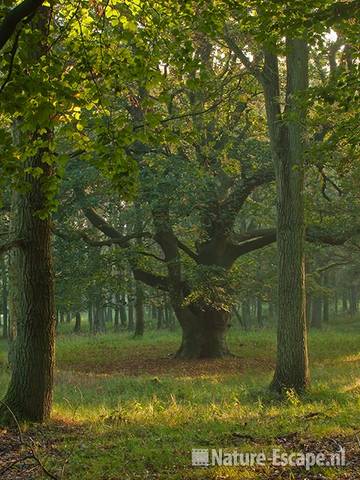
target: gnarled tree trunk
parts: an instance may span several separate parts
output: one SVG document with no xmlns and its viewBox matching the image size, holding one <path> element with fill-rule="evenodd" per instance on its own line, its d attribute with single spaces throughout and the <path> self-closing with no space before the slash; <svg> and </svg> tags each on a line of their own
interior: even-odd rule
<svg viewBox="0 0 360 480">
<path fill-rule="evenodd" d="M 229 354 L 229 350 L 226 341 L 226 336 L 228 328 L 228 323 L 230 314 L 226 311 L 221 311 L 209 308 L 195 315 L 189 308 L 183 308 L 177 307 L 175 311 L 182 329 L 182 343 L 175 357 L 188 359 L 207 358 L 220 358 Z"/>
</svg>

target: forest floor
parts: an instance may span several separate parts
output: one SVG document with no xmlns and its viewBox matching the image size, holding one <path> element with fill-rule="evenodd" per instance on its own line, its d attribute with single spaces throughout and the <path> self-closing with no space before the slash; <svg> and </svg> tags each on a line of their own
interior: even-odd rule
<svg viewBox="0 0 360 480">
<path fill-rule="evenodd" d="M 270 394 L 267 388 L 271 378 L 275 360 L 275 333 L 270 330 L 243 332 L 233 329 L 229 335 L 229 343 L 236 357 L 211 361 L 182 361 L 171 358 L 179 343 L 179 332 L 148 332 L 144 339 L 134 340 L 127 333 L 96 336 L 71 334 L 69 325 L 58 335 L 56 382 L 52 420 L 47 425 L 37 426 L 22 425 L 22 441 L 17 431 L 0 430 L 0 479 L 5 480 L 52 478 L 67 480 L 226 480 L 249 479 L 360 480 L 360 322 L 344 320 L 319 332 L 310 332 L 312 384 L 310 391 L 300 398 L 290 391 L 284 400 Z M 270 453 L 274 448 L 286 452 L 321 452 L 328 454 L 337 452 L 341 446 L 345 448 L 346 465 L 338 468 L 314 467 L 308 471 L 300 467 L 285 467 L 271 465 L 243 467 L 191 467 L 191 452 L 192 448 L 221 449 L 225 451 Z M 0 395 L 5 391 L 9 376 L 6 367 L 6 344 L 0 341 Z"/>
</svg>

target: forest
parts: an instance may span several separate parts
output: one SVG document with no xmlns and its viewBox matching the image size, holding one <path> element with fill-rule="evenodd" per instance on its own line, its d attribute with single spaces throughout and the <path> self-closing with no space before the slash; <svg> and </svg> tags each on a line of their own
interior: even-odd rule
<svg viewBox="0 0 360 480">
<path fill-rule="evenodd" d="M 360 480 L 360 26 L 359 0 L 87 0 L 3 0 L 0 11 L 0 479 L 7 480 L 253 480 Z"/>
</svg>

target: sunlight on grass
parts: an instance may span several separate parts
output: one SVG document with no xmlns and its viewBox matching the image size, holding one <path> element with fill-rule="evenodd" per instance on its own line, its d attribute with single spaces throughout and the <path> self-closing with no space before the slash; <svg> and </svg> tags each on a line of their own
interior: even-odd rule
<svg viewBox="0 0 360 480">
<path fill-rule="evenodd" d="M 57 344 L 57 365 L 52 434 L 61 451 L 67 452 L 74 450 L 67 477 L 72 480 L 87 480 L 114 475 L 124 478 L 131 467 L 132 478 L 144 478 L 147 471 L 162 479 L 205 478 L 221 479 L 258 478 L 252 469 L 239 471 L 219 469 L 206 470 L 206 474 L 189 466 L 190 448 L 241 448 L 249 451 L 266 449 L 277 444 L 277 439 L 294 433 L 301 438 L 320 438 L 353 434 L 358 428 L 357 418 L 360 407 L 360 369 L 358 348 L 360 344 L 360 333 L 348 333 L 330 329 L 311 335 L 312 367 L 313 382 L 310 391 L 300 398 L 290 392 L 285 400 L 281 400 L 268 391 L 275 354 L 275 333 L 270 331 L 252 332 L 231 332 L 230 347 L 240 357 L 235 361 L 230 359 L 220 364 L 213 362 L 194 364 L 190 362 L 191 369 L 185 372 L 166 355 L 176 350 L 180 335 L 166 333 L 135 341 L 126 335 L 109 334 L 102 337 L 78 336 L 59 336 Z M 9 376 L 5 366 L 5 344 L 1 343 L 0 391 L 4 392 Z M 173 371 L 161 370 L 153 375 L 158 361 L 160 365 L 172 365 Z M 151 364 L 153 368 L 141 375 L 136 367 Z M 89 371 L 81 370 L 85 362 Z M 336 478 L 330 471 L 328 478 Z M 61 425 L 60 431 L 56 430 L 56 425 Z"/>
</svg>

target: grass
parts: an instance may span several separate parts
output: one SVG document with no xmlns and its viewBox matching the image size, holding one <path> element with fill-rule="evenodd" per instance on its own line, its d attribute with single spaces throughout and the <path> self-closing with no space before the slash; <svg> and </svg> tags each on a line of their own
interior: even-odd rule
<svg viewBox="0 0 360 480">
<path fill-rule="evenodd" d="M 267 390 L 275 360 L 275 333 L 269 330 L 249 332 L 230 331 L 229 344 L 238 358 L 215 361 L 180 361 L 169 358 L 179 344 L 179 333 L 149 332 L 142 340 L 134 340 L 127 334 L 108 334 L 99 336 L 60 334 L 57 340 L 57 365 L 53 415 L 51 422 L 34 433 L 38 438 L 51 440 L 54 450 L 46 462 L 56 471 L 68 457 L 64 478 L 71 480 L 160 479 L 211 479 L 330 478 L 360 478 L 360 471 L 354 475 L 354 466 L 342 470 L 318 468 L 323 477 L 313 477 L 284 468 L 279 475 L 269 467 L 257 468 L 216 467 L 203 469 L 189 466 L 191 448 L 236 448 L 240 451 L 268 451 L 273 447 L 295 450 L 307 443 L 320 450 L 340 440 L 348 443 L 350 451 L 356 448 L 355 434 L 359 430 L 360 408 L 360 322 L 343 321 L 320 332 L 311 332 L 310 339 L 312 386 L 308 393 L 300 398 L 290 392 L 285 401 L 273 396 Z M 0 345 L 0 393 L 5 392 L 8 376 L 5 365 L 6 346 L 3 341 Z"/>
</svg>

